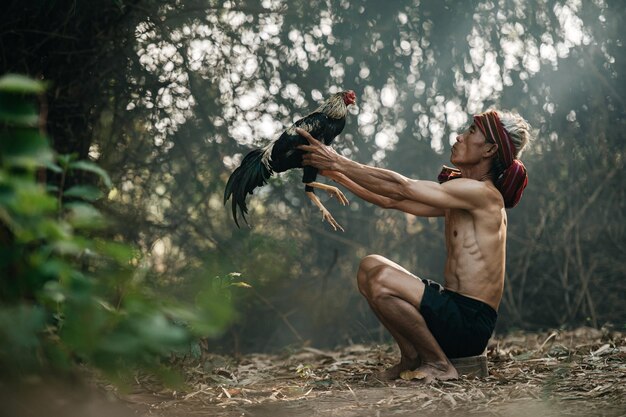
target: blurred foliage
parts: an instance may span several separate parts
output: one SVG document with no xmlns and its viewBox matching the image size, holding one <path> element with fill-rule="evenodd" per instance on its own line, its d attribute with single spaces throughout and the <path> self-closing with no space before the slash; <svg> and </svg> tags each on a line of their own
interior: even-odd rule
<svg viewBox="0 0 626 417">
<path fill-rule="evenodd" d="M 448 160 L 450 142 L 471 114 L 492 107 L 516 109 L 533 124 L 538 138 L 523 155 L 531 180 L 520 205 L 510 213 L 506 287 L 499 322 L 500 329 L 626 322 L 626 309 L 621 301 L 626 267 L 622 254 L 626 247 L 624 224 L 623 133 L 626 129 L 623 39 L 624 11 L 620 0 L 544 0 L 531 3 L 519 0 L 436 1 L 401 0 L 391 3 L 371 0 L 311 1 L 167 1 L 155 0 L 78 2 L 67 0 L 50 3 L 12 0 L 4 11 L 9 18 L 0 23 L 0 58 L 4 69 L 55 81 L 48 93 L 50 129 L 54 147 L 62 154 L 77 152 L 79 160 L 94 159 L 111 174 L 112 189 L 94 205 L 115 222 L 99 232 L 103 237 L 136 245 L 146 268 L 144 282 L 158 292 L 193 301 L 205 281 L 239 270 L 253 289 L 232 287 L 238 320 L 212 349 L 261 350 L 310 341 L 319 345 L 378 339 L 384 334 L 353 284 L 360 257 L 370 253 L 381 253 L 423 277 L 441 281 L 445 251 L 442 221 L 414 218 L 354 200 L 346 209 L 320 196 L 347 233 L 330 232 L 303 194 L 299 172 L 276 176 L 250 199 L 252 229 L 236 229 L 222 203 L 223 184 L 249 148 L 265 144 L 295 119 L 310 111 L 326 94 L 342 87 L 355 89 L 360 108 L 351 115 L 336 147 L 341 153 L 359 161 L 393 169 L 413 178 L 434 179 L 440 166 Z M 98 175 L 83 171 L 66 185 L 92 186 Z M 74 191 L 95 198 L 97 194 L 80 188 Z M 63 179 L 57 174 L 48 181 L 58 186 Z"/>
<path fill-rule="evenodd" d="M 185 347 L 193 337 L 217 336 L 231 318 L 230 304 L 223 289 L 207 287 L 193 308 L 155 295 L 146 289 L 142 254 L 127 244 L 99 237 L 97 232 L 109 224 L 92 203 L 103 195 L 97 186 L 75 185 L 65 189 L 65 179 L 80 170 L 97 174 L 106 190 L 111 187 L 111 180 L 106 172 L 92 162 L 76 159 L 71 155 L 56 155 L 50 148 L 45 131 L 45 119 L 40 115 L 36 99 L 44 100 L 45 83 L 17 75 L 5 75 L 0 80 L 0 274 L 0 366 L 3 376 L 24 375 L 51 370 L 71 370 L 76 362 L 91 364 L 114 376 L 123 375 L 137 366 L 164 372 L 161 360 L 171 352 Z M 45 186 L 46 171 L 56 173 L 62 178 L 58 186 Z"/>
</svg>

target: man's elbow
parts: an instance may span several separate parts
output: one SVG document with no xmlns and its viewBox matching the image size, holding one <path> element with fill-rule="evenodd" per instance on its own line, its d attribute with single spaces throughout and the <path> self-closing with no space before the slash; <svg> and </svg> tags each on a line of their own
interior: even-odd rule
<svg viewBox="0 0 626 417">
<path fill-rule="evenodd" d="M 380 201 L 378 205 L 382 208 L 385 209 L 396 209 L 398 204 L 398 201 L 393 199 L 385 199 L 381 201 Z"/>
<path fill-rule="evenodd" d="M 396 189 L 394 194 L 392 198 L 398 201 L 406 200 L 410 200 L 413 194 L 412 183 L 409 179 L 404 179 L 400 183 Z"/>
</svg>

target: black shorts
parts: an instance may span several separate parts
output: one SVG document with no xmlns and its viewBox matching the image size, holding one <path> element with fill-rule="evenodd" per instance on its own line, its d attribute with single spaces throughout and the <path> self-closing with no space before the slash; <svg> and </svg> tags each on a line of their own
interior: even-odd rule
<svg viewBox="0 0 626 417">
<path fill-rule="evenodd" d="M 439 284 L 429 280 L 422 279 L 425 285 L 425 289 L 420 307 L 420 311 L 429 329 L 448 358 L 455 358 L 479 355 L 484 351 L 495 327 L 498 313 L 489 305 L 481 301 L 445 289 Z"/>
</svg>

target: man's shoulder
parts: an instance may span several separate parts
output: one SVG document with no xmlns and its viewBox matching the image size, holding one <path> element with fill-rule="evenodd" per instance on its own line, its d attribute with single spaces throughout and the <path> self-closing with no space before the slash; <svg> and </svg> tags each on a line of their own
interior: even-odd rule
<svg viewBox="0 0 626 417">
<path fill-rule="evenodd" d="M 471 200 L 476 203 L 476 209 L 500 209 L 504 207 L 504 202 L 501 194 L 491 180 L 479 180 L 468 178 L 458 178 L 445 184 L 457 183 L 452 186 L 463 193 L 466 198 Z"/>
<path fill-rule="evenodd" d="M 482 197 L 497 197 L 501 195 L 491 180 L 479 180 L 468 178 L 458 178 L 451 181 L 449 181 L 443 184 L 445 186 L 460 189 L 469 194 L 478 194 Z"/>
</svg>

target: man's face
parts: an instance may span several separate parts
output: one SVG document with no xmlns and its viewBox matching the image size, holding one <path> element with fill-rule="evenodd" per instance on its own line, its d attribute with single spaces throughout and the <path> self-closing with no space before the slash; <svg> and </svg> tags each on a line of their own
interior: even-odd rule
<svg viewBox="0 0 626 417">
<path fill-rule="evenodd" d="M 471 166 L 476 164 L 481 161 L 483 157 L 490 157 L 489 152 L 495 145 L 493 142 L 487 142 L 485 137 L 478 127 L 473 123 L 468 128 L 456 137 L 456 142 L 452 147 L 450 160 L 456 167 L 465 166 Z"/>
</svg>

